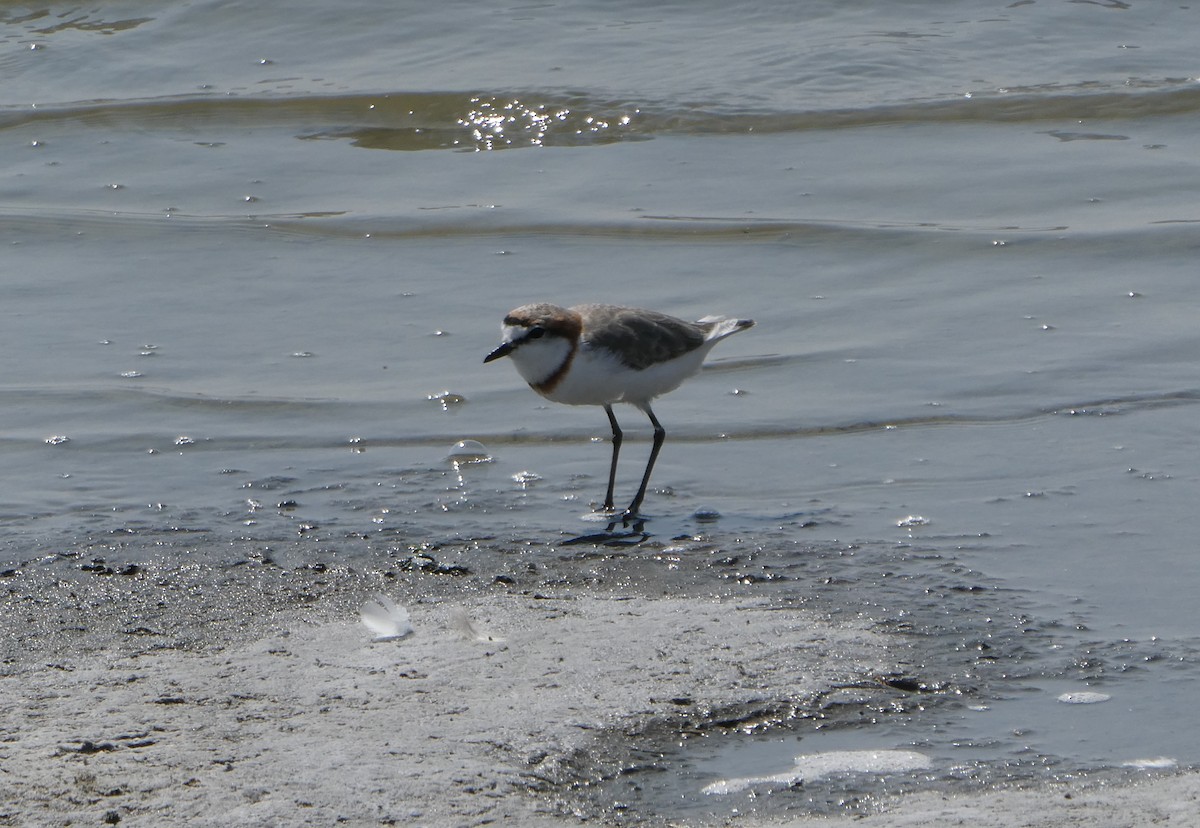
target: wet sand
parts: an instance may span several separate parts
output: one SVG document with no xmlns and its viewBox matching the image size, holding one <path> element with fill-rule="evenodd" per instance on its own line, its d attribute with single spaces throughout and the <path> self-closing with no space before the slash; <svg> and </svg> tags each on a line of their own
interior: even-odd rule
<svg viewBox="0 0 1200 828">
<path fill-rule="evenodd" d="M 0 825 L 132 824 L 137 825 L 559 825 L 644 818 L 587 801 L 589 781 L 638 762 L 638 746 L 668 731 L 691 731 L 788 715 L 837 687 L 859 684 L 892 671 L 904 648 L 862 627 L 835 625 L 806 610 L 754 595 L 645 595 L 633 590 L 555 583 L 544 569 L 533 586 L 509 575 L 449 578 L 424 556 L 425 568 L 381 575 L 314 567 L 243 566 L 226 569 L 218 581 L 202 568 L 117 567 L 85 561 L 77 575 L 25 567 L 5 572 L 0 732 Z M 1071 786 L 963 797 L 924 794 L 887 804 L 882 815 L 793 821 L 794 825 L 1186 825 L 1197 811 L 1198 776 L 1188 775 L 1122 788 Z M 374 641 L 355 609 L 378 588 L 408 605 L 415 633 L 401 640 Z"/>
<path fill-rule="evenodd" d="M 793 821 L 785 824 L 796 827 L 819 826 L 826 828 L 847 828 L 852 825 L 862 828 L 903 828 L 965 826 L 976 828 L 1139 828 L 1143 826 L 1195 826 L 1200 812 L 1200 774 L 1193 773 L 1148 780 L 1142 783 L 1110 786 L 1095 783 L 1050 785 L 1035 790 L 1003 791 L 980 795 L 949 796 L 937 794 L 917 794 L 883 805 L 881 812 L 863 817 L 819 818 Z"/>
</svg>

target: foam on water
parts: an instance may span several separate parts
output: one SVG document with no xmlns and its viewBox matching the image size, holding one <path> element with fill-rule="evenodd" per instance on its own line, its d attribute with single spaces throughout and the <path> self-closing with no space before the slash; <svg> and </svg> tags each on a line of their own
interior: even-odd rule
<svg viewBox="0 0 1200 828">
<path fill-rule="evenodd" d="M 817 780 L 835 774 L 884 774 L 926 769 L 932 764 L 930 758 L 914 751 L 890 750 L 865 750 L 861 751 L 841 751 L 797 756 L 791 769 L 768 776 L 735 778 L 716 781 L 701 788 L 701 793 L 712 795 L 721 795 L 740 791 L 759 786 L 767 787 L 790 786 Z"/>
</svg>

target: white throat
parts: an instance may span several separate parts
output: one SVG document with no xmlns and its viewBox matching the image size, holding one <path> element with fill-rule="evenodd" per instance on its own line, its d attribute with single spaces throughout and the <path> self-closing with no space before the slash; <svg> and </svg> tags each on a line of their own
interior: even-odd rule
<svg viewBox="0 0 1200 828">
<path fill-rule="evenodd" d="M 510 356 L 522 378 L 533 387 L 549 380 L 563 365 L 570 356 L 573 345 L 561 336 L 548 333 L 540 339 L 525 341 L 513 350 Z M 513 341 L 525 335 L 526 329 L 516 326 L 505 326 L 504 333 L 505 341 Z"/>
</svg>

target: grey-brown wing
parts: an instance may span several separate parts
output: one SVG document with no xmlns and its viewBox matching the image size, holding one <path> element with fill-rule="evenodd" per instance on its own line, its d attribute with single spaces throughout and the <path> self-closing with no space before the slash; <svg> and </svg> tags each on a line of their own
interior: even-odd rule
<svg viewBox="0 0 1200 828">
<path fill-rule="evenodd" d="M 649 311 L 607 306 L 591 306 L 582 334 L 583 345 L 606 348 L 616 354 L 625 365 L 638 370 L 678 357 L 699 347 L 705 341 L 706 325 L 688 322 L 665 314 Z"/>
</svg>

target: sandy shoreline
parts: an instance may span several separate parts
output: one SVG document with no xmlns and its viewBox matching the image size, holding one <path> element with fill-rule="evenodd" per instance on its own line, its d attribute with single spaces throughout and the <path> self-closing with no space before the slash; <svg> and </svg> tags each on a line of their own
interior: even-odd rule
<svg viewBox="0 0 1200 828">
<path fill-rule="evenodd" d="M 0 693 L 6 700 L 0 726 L 0 782 L 13 793 L 0 808 L 0 824 L 269 824 L 468 824 L 501 821 L 561 823 L 567 816 L 557 787 L 579 781 L 575 763 L 599 734 L 727 713 L 761 714 L 884 667 L 882 638 L 861 629 L 832 627 L 804 611 L 735 595 L 661 598 L 568 587 L 521 590 L 506 576 L 447 578 L 429 573 L 449 571 L 422 557 L 419 565 L 382 577 L 328 569 L 263 565 L 183 571 L 168 565 L 131 567 L 92 560 L 53 575 L 33 568 L 7 572 L 4 619 L 8 631 Z M 403 640 L 376 642 L 355 614 L 364 597 L 385 588 L 409 608 L 416 632 Z"/>
<path fill-rule="evenodd" d="M 622 600 L 583 597 L 558 599 L 486 598 L 467 607 L 478 627 L 505 641 L 472 641 L 454 628 L 454 608 L 446 605 L 411 607 L 416 634 L 404 640 L 373 643 L 367 629 L 353 622 L 299 625 L 245 645 L 207 654 L 148 652 L 114 658 L 90 657 L 5 678 L 4 696 L 20 700 L 5 718 L 3 772 L 23 792 L 6 814 L 31 824 L 102 818 L 108 812 L 170 824 L 456 824 L 553 816 L 553 795 L 544 803 L 526 792 L 532 778 L 552 783 L 564 763 L 599 730 L 677 715 L 681 707 L 774 703 L 780 687 L 799 698 L 872 668 L 873 640 L 862 632 L 814 628 L 807 615 L 760 606 L 698 600 Z M 747 638 L 781 642 L 755 650 L 744 646 Z"/>
<path fill-rule="evenodd" d="M 702 726 L 719 718 L 773 716 L 789 705 L 801 707 L 822 693 L 890 672 L 902 648 L 861 627 L 832 625 L 808 611 L 759 596 L 649 595 L 577 588 L 518 590 L 505 582 L 414 599 L 412 583 L 392 583 L 394 597 L 408 605 L 416 632 L 404 640 L 375 642 L 353 610 L 383 579 L 311 573 L 303 585 L 248 568 L 202 599 L 177 579 L 146 569 L 75 582 L 11 572 L 5 580 L 8 634 L 0 686 L 0 784 L 4 789 L 0 825 L 470 825 L 475 824 L 570 825 L 588 775 L 630 760 L 611 747 L 656 727 Z M 926 793 L 889 804 L 885 815 L 790 821 L 795 825 L 1105 825 L 1194 824 L 1200 777 L 1185 775 L 1128 787 L 1077 787 L 947 798 Z M 170 595 L 191 596 L 176 613 L 155 589 L 170 581 Z M 632 824 L 649 814 L 610 814 Z"/>
</svg>

